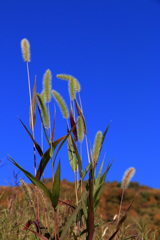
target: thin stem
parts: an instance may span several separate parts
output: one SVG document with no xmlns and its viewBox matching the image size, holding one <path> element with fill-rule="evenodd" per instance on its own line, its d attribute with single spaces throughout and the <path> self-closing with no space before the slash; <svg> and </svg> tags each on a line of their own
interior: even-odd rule
<svg viewBox="0 0 160 240">
<path fill-rule="evenodd" d="M 55 226 L 55 240 L 57 239 L 58 240 L 59 240 L 59 235 L 58 226 L 57 215 L 56 208 L 54 208 L 54 214 Z M 56 237 L 57 237 L 57 238 L 56 239 Z"/>
<path fill-rule="evenodd" d="M 81 99 L 80 97 L 80 93 L 78 92 L 79 99 L 81 107 L 82 112 L 83 112 Z"/>
<path fill-rule="evenodd" d="M 29 92 L 30 104 L 31 118 L 31 127 L 33 135 L 33 140 L 34 138 L 34 133 L 33 118 L 33 114 L 32 109 L 33 111 L 31 101 L 31 91 L 30 82 L 29 69 L 28 62 L 26 62 L 27 64 L 27 68 L 28 82 Z M 34 157 L 34 162 L 35 174 L 36 176 L 36 158 L 35 149 L 35 145 L 33 142 Z"/>
<path fill-rule="evenodd" d="M 31 119 L 31 128 L 33 135 L 33 140 L 34 138 L 34 131 L 33 118 L 33 114 L 32 109 L 33 111 L 32 107 L 31 94 L 30 80 L 29 71 L 28 61 L 27 63 L 27 69 L 28 81 L 29 93 L 30 103 Z M 34 163 L 35 175 L 36 177 L 36 155 L 35 148 L 35 144 L 33 143 L 34 159 Z M 38 228 L 39 226 L 39 207 L 38 194 L 36 194 L 37 204 L 37 212 L 38 224 Z"/>
<path fill-rule="evenodd" d="M 75 188 L 76 200 L 76 204 L 78 207 L 78 203 L 77 190 L 77 186 L 76 177 L 76 173 L 74 171 L 74 176 L 75 184 Z"/>
<path fill-rule="evenodd" d="M 82 142 L 80 142 L 80 150 L 81 160 L 82 162 Z M 82 176 L 81 178 L 81 195 L 82 193 Z"/>
<path fill-rule="evenodd" d="M 121 197 L 121 199 L 119 211 L 117 225 L 119 222 L 119 221 L 121 210 L 123 200 L 124 194 L 125 189 L 123 189 Z"/>
<path fill-rule="evenodd" d="M 49 101 L 48 104 L 48 110 L 49 124 L 49 135 L 51 146 L 51 151 L 52 153 L 52 148 L 51 135 L 51 129 L 50 116 L 49 105 Z M 54 183 L 54 170 L 53 157 L 51 157 L 52 171 L 52 175 L 53 181 Z"/>
<path fill-rule="evenodd" d="M 85 133 L 85 137 L 87 150 L 88 160 L 90 164 L 90 160 L 88 147 L 87 135 Z"/>
</svg>

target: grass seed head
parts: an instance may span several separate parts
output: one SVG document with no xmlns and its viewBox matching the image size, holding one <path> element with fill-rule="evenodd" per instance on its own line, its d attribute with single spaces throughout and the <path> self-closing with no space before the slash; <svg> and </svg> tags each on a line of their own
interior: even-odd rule
<svg viewBox="0 0 160 240">
<path fill-rule="evenodd" d="M 50 102 L 51 96 L 51 81 L 52 77 L 51 72 L 48 68 L 48 71 L 47 69 L 43 77 L 43 89 L 45 93 L 45 97 L 47 102 Z"/>
<path fill-rule="evenodd" d="M 135 173 L 135 168 L 133 167 L 131 167 L 127 169 L 124 174 L 121 185 L 122 189 L 126 189 L 127 188 L 129 184 L 131 179 Z"/>
<path fill-rule="evenodd" d="M 68 119 L 69 116 L 67 106 L 64 100 L 60 94 L 54 90 L 52 90 L 52 93 L 54 98 L 58 104 L 62 113 L 63 117 L 66 119 Z"/>
<path fill-rule="evenodd" d="M 56 77 L 62 80 L 71 81 L 73 78 L 74 83 L 74 87 L 77 92 L 80 92 L 81 88 L 79 81 L 74 77 L 72 75 L 62 74 L 57 74 Z"/>
<path fill-rule="evenodd" d="M 97 162 L 99 156 L 101 143 L 102 141 L 102 132 L 100 131 L 98 131 L 95 137 L 94 144 L 93 153 L 94 161 Z"/>
<path fill-rule="evenodd" d="M 83 132 L 84 132 L 83 121 L 81 117 L 82 116 L 78 116 L 78 138 L 81 143 L 83 140 L 84 135 Z"/>
<path fill-rule="evenodd" d="M 30 45 L 28 40 L 24 38 L 24 39 L 21 40 L 21 48 L 23 57 L 25 62 L 30 62 Z"/>
<path fill-rule="evenodd" d="M 70 97 L 72 101 L 75 99 L 75 93 L 74 80 L 72 77 L 68 84 L 69 92 Z"/>
<path fill-rule="evenodd" d="M 33 207 L 34 203 L 33 201 L 32 194 L 30 187 L 21 179 L 20 181 L 21 183 L 21 187 L 23 192 L 24 192 L 26 200 L 28 201 L 31 207 Z"/>
</svg>

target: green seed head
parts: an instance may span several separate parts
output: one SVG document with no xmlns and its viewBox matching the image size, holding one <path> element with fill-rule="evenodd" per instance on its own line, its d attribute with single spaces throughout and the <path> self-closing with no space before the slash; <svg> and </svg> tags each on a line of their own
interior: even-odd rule
<svg viewBox="0 0 160 240">
<path fill-rule="evenodd" d="M 99 157 L 100 149 L 102 138 L 102 132 L 100 131 L 98 131 L 95 137 L 94 143 L 93 154 L 94 160 L 96 163 Z"/>
<path fill-rule="evenodd" d="M 68 119 L 69 116 L 67 106 L 64 100 L 60 94 L 54 90 L 52 90 L 52 93 L 54 98 L 58 104 L 62 113 L 63 117 L 66 119 Z"/>
<path fill-rule="evenodd" d="M 52 75 L 51 77 L 51 72 L 48 68 L 48 71 L 47 69 L 43 77 L 43 89 L 45 93 L 45 97 L 47 102 L 50 102 L 51 94 L 51 83 Z"/>
<path fill-rule="evenodd" d="M 81 117 L 82 116 L 78 116 L 78 138 L 81 143 L 83 141 L 84 133 L 83 135 L 84 132 L 83 121 Z"/>
</svg>

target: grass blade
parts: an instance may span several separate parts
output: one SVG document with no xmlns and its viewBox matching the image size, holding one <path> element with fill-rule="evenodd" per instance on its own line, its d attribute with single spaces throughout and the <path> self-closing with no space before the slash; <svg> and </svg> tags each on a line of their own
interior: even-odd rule
<svg viewBox="0 0 160 240">
<path fill-rule="evenodd" d="M 74 173 L 76 170 L 77 166 L 75 153 L 72 142 L 71 137 L 70 135 L 67 139 L 68 149 L 68 155 L 71 167 Z"/>
<path fill-rule="evenodd" d="M 51 193 L 47 187 L 40 181 L 30 173 L 22 168 L 11 156 L 9 156 L 10 158 L 11 159 L 7 158 L 7 159 L 18 168 L 26 175 L 33 184 L 39 187 L 43 190 L 46 195 L 51 201 L 52 203 L 52 197 Z"/>
<path fill-rule="evenodd" d="M 36 178 L 39 179 L 41 178 L 42 174 L 44 171 L 47 164 L 50 159 L 50 149 L 52 148 L 49 148 L 44 154 L 41 160 L 36 174 Z M 54 150 L 57 146 L 65 137 L 66 136 L 64 136 L 60 138 L 56 140 L 56 141 L 52 143 L 52 146 L 53 152 Z"/>
<path fill-rule="evenodd" d="M 59 162 L 55 176 L 52 190 L 52 205 L 55 209 L 58 203 L 59 198 L 60 186 L 60 160 Z"/>
<path fill-rule="evenodd" d="M 25 125 L 19 117 L 18 118 L 24 127 L 31 138 L 34 143 L 37 150 L 40 156 L 43 157 L 43 153 L 40 147 L 33 138 L 31 134 Z"/>
<path fill-rule="evenodd" d="M 71 129 L 75 124 L 75 120 L 73 114 L 72 106 L 70 102 L 70 119 Z M 78 140 L 77 131 L 76 125 L 75 128 L 73 130 L 74 139 L 77 143 Z"/>
<path fill-rule="evenodd" d="M 71 137 L 74 149 L 76 154 L 79 167 L 80 178 L 81 177 L 82 179 L 82 172 L 83 174 L 82 169 L 82 161 L 78 151 L 77 147 L 73 138 L 71 134 Z"/>
<path fill-rule="evenodd" d="M 37 92 L 37 97 L 40 109 L 41 109 L 44 120 L 46 127 L 48 127 L 49 123 L 48 119 L 48 115 L 45 103 L 44 103 L 42 98 L 40 94 L 38 93 Z"/>
<path fill-rule="evenodd" d="M 38 105 L 38 110 L 40 115 L 41 121 L 45 135 L 46 139 L 48 143 L 49 144 L 50 144 L 46 131 L 45 125 L 42 115 L 41 111 Z"/>
<path fill-rule="evenodd" d="M 61 148 L 65 142 L 68 137 L 74 129 L 76 126 L 76 124 L 75 124 L 70 131 L 69 131 L 60 145 L 56 153 L 53 164 L 54 164 L 57 156 Z"/>
</svg>

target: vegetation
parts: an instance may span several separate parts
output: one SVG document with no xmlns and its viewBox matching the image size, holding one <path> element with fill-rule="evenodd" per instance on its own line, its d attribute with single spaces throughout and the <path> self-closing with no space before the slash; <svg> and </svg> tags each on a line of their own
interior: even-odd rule
<svg viewBox="0 0 160 240">
<path fill-rule="evenodd" d="M 121 189 L 118 194 L 118 204 L 119 206 L 114 215 L 111 212 L 111 219 L 104 222 L 104 217 L 98 218 L 98 210 L 101 206 L 101 198 L 105 182 L 106 176 L 112 164 L 109 162 L 107 167 L 102 175 L 102 171 L 105 158 L 103 160 L 99 171 L 96 178 L 97 166 L 102 148 L 110 123 L 103 134 L 99 129 L 95 136 L 94 145 L 89 147 L 87 136 L 87 127 L 84 116 L 80 94 L 81 89 L 80 84 L 76 78 L 70 75 L 62 74 L 58 74 L 57 77 L 68 82 L 69 95 L 70 99 L 70 113 L 62 95 L 52 88 L 52 74 L 48 68 L 44 74 L 43 81 L 43 88 L 41 93 L 37 93 L 36 88 L 36 77 L 35 80 L 32 95 L 31 92 L 29 71 L 30 51 L 30 46 L 27 38 L 21 41 L 22 54 L 27 67 L 30 107 L 30 111 L 29 116 L 31 133 L 21 119 L 19 119 L 33 143 L 33 164 L 35 172 L 35 176 L 21 167 L 10 155 L 7 159 L 26 175 L 33 185 L 29 186 L 21 179 L 21 188 L 17 187 L 10 190 L 7 206 L 1 209 L 1 239 L 48 239 L 52 240 L 77 239 L 86 239 L 90 240 L 95 239 L 156 239 L 156 232 L 151 232 L 145 229 L 147 225 L 138 223 L 130 225 L 128 222 L 128 214 L 132 207 L 135 198 L 134 194 L 130 200 L 126 190 L 132 177 L 136 170 L 131 166 L 125 173 L 121 185 Z M 61 195 L 63 186 L 60 182 L 61 162 L 59 161 L 57 169 L 55 171 L 55 164 L 58 154 L 66 141 L 67 143 L 69 160 L 75 179 L 74 186 L 74 197 L 70 192 L 70 198 Z M 54 123 L 53 127 L 51 126 L 50 111 L 50 102 L 54 99 L 61 111 L 63 116 L 66 120 L 67 128 L 67 133 L 55 140 L 54 139 L 56 116 L 56 110 L 55 108 Z M 34 131 L 36 120 L 36 107 L 38 110 L 44 135 L 48 145 L 48 149 L 43 153 L 43 145 L 40 146 L 35 139 Z M 52 171 L 52 183 L 46 183 L 41 180 L 46 167 L 51 161 Z M 85 143 L 87 151 L 88 164 L 83 172 L 82 165 L 82 144 L 84 144 L 83 137 L 85 138 Z M 146 202 L 150 198 L 144 191 L 140 194 Z M 36 155 L 39 154 L 41 158 L 40 164 L 37 166 Z M 124 210 L 123 200 L 128 198 L 128 203 Z M 89 179 L 85 183 L 84 179 L 87 173 L 89 173 Z M 111 211 L 111 205 L 108 200 L 107 206 Z M 4 197 L 2 192 L 1 198 Z M 151 216 L 153 219 L 153 211 Z"/>
</svg>

